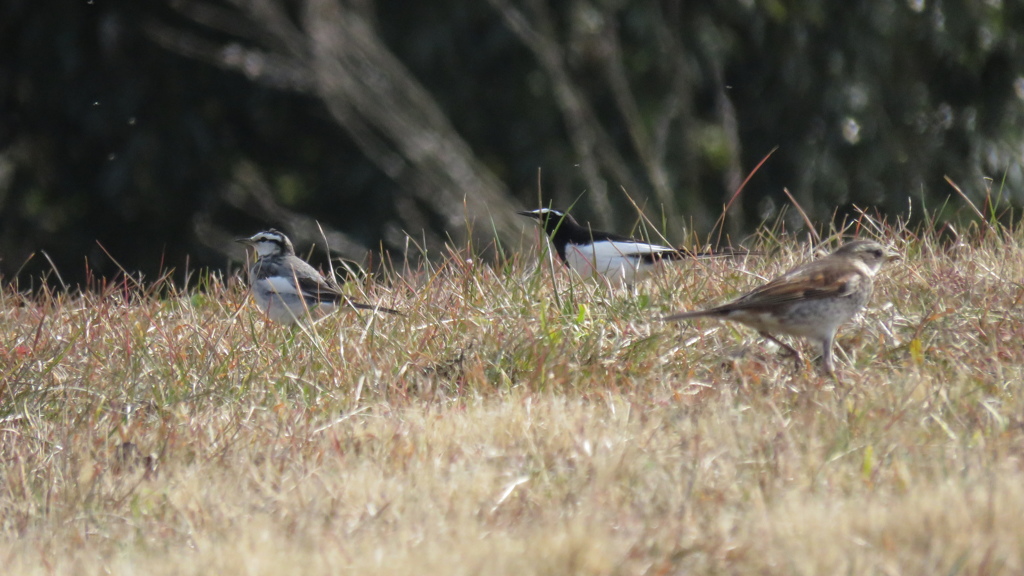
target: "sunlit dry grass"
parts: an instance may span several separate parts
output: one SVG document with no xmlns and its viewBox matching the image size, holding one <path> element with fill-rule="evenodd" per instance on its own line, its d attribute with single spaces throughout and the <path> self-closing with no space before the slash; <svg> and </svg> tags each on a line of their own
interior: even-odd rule
<svg viewBox="0 0 1024 576">
<path fill-rule="evenodd" d="M 349 287 L 360 299 L 406 310 L 405 318 L 341 312 L 298 330 L 266 324 L 237 283 L 211 280 L 194 292 L 133 284 L 86 295 L 22 296 L 9 287 L 0 296 L 0 553 L 6 574 L 861 574 L 1018 574 L 1024 572 L 1024 242 L 1018 232 L 988 232 L 952 245 L 885 228 L 877 233 L 905 257 L 882 271 L 870 309 L 840 331 L 836 381 L 810 367 L 801 371 L 748 329 L 709 320 L 667 326 L 656 320 L 666 312 L 725 301 L 812 255 L 806 245 L 765 239 L 763 257 L 695 262 L 667 270 L 630 293 L 571 278 L 562 270 L 525 259 L 494 268 L 454 253 L 443 265 Z"/>
</svg>

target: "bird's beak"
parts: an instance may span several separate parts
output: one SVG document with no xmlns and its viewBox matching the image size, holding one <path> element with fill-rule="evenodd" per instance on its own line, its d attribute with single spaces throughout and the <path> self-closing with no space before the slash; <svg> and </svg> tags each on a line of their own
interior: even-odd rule
<svg viewBox="0 0 1024 576">
<path fill-rule="evenodd" d="M 532 212 L 528 211 L 520 211 L 516 213 L 519 215 L 524 216 L 536 219 L 538 215 Z"/>
<path fill-rule="evenodd" d="M 237 238 L 233 241 L 240 243 L 248 245 L 252 245 L 253 241 L 249 238 Z"/>
</svg>

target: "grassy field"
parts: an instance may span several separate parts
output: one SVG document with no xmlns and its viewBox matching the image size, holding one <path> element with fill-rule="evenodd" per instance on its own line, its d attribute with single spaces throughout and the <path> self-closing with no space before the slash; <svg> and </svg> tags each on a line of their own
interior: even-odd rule
<svg viewBox="0 0 1024 576">
<path fill-rule="evenodd" d="M 666 325 L 657 320 L 664 313 L 727 300 L 813 255 L 804 243 L 764 241 L 760 258 L 693 262 L 665 270 L 630 293 L 569 277 L 565 271 L 528 257 L 494 268 L 453 253 L 444 264 L 346 288 L 357 297 L 407 311 L 405 318 L 340 312 L 299 330 L 266 324 L 238 281 L 208 280 L 204 289 L 185 293 L 164 284 L 125 283 L 88 294 L 21 295 L 8 286 L 0 295 L 0 552 L 4 574 L 510 574 L 1022 574 L 1024 564 L 1024 233 L 994 229 L 951 243 L 887 228 L 875 234 L 904 256 L 882 270 L 869 308 L 839 332 L 836 381 L 811 365 L 801 371 L 749 329 L 712 320 Z"/>
</svg>

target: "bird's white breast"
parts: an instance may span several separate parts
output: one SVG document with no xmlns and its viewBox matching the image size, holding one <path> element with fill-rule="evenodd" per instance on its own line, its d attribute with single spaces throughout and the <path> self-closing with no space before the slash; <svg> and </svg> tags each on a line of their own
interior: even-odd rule
<svg viewBox="0 0 1024 576">
<path fill-rule="evenodd" d="M 254 285 L 253 294 L 257 304 L 273 321 L 285 323 L 291 323 L 301 318 L 307 317 L 311 311 L 315 309 L 324 313 L 330 312 L 335 307 L 333 303 L 319 303 L 303 296 L 294 278 L 279 276 L 258 279 Z"/>
<path fill-rule="evenodd" d="M 256 283 L 263 289 L 274 292 L 280 295 L 299 295 L 300 291 L 297 283 L 295 277 L 275 276 L 259 279 Z"/>
</svg>

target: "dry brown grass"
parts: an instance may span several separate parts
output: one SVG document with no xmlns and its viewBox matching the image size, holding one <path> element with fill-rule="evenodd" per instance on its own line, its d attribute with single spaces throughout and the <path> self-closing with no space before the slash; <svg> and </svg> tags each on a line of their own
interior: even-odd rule
<svg viewBox="0 0 1024 576">
<path fill-rule="evenodd" d="M 881 232 L 905 259 L 883 271 L 869 311 L 839 332 L 838 383 L 812 370 L 799 371 L 745 328 L 710 321 L 668 326 L 654 320 L 667 311 L 724 300 L 810 256 L 791 242 L 764 258 L 696 263 L 667 271 L 640 287 L 638 298 L 540 268 L 515 262 L 497 270 L 453 256 L 445 265 L 362 286 L 366 298 L 409 311 L 405 318 L 338 313 L 302 331 L 267 325 L 239 287 L 211 281 L 206 290 L 183 294 L 167 287 L 28 298 L 6 289 L 0 297 L 0 552 L 6 574 L 820 574 L 1021 574 L 1024 570 L 1024 241 L 1018 232 L 989 233 L 952 248 L 903 232 Z"/>
</svg>

